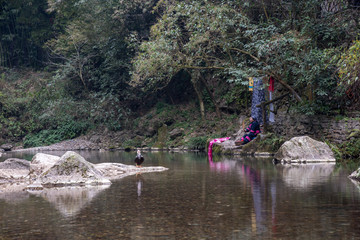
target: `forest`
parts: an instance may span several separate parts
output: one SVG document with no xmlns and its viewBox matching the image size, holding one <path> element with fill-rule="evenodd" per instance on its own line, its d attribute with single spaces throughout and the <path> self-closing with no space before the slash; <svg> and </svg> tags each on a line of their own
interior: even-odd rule
<svg viewBox="0 0 360 240">
<path fill-rule="evenodd" d="M 0 0 L 0 126 L 1 130 L 0 143 L 11 142 L 29 147 L 46 145 L 94 132 L 127 132 L 121 144 L 138 147 L 156 145 L 155 135 L 162 125 L 171 126 L 169 130 L 182 129 L 168 144 L 172 146 L 188 145 L 191 149 L 201 147 L 208 138 L 236 132 L 239 114 L 249 114 L 250 94 L 248 90 L 248 78 L 254 76 L 274 76 L 278 88 L 292 96 L 284 103 L 290 114 L 346 116 L 348 112 L 360 111 L 360 2 L 356 0 L 121 0 L 14 0 L 10 1 Z M 349 155 L 359 158 L 360 139 L 345 148 L 354 150 Z"/>
</svg>

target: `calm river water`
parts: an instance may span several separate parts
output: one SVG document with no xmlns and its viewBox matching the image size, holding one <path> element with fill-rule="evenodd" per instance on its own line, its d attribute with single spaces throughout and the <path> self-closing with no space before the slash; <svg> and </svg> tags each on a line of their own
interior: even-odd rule
<svg viewBox="0 0 360 240">
<path fill-rule="evenodd" d="M 360 187 L 347 178 L 351 170 L 330 164 L 302 165 L 274 165 L 270 159 L 219 157 L 213 161 L 205 154 L 188 153 L 144 152 L 145 161 L 143 166 L 165 166 L 170 170 L 159 173 L 146 173 L 123 178 L 106 187 L 51 189 L 38 193 L 31 193 L 24 191 L 16 191 L 15 185 L 13 192 L 2 192 L 0 187 L 0 239 L 159 239 L 360 239 Z M 83 152 L 78 152 L 92 163 L 109 162 L 118 162 L 126 164 L 133 164 L 134 152 Z M 7 154 L 0 159 L 15 157 L 31 159 L 34 153 L 18 153 L 14 155 Z M 64 152 L 50 152 L 59 156 Z"/>
</svg>

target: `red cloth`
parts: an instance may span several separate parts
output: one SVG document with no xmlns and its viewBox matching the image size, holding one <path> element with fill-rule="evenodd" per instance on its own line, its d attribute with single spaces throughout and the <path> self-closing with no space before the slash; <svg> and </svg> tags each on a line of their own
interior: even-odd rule
<svg viewBox="0 0 360 240">
<path fill-rule="evenodd" d="M 272 92 L 274 91 L 274 78 L 271 76 L 269 79 L 269 91 Z"/>
</svg>

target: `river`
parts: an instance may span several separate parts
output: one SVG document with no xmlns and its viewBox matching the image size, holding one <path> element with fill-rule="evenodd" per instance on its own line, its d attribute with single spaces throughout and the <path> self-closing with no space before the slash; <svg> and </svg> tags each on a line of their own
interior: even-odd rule
<svg viewBox="0 0 360 240">
<path fill-rule="evenodd" d="M 125 177 L 114 182 L 109 186 L 82 188 L 50 189 L 39 192 L 16 191 L 10 192 L 0 192 L 0 239 L 166 239 L 360 239 L 360 187 L 346 177 L 352 172 L 345 167 L 332 164 L 274 165 L 270 159 L 264 159 L 233 157 L 217 157 L 210 160 L 206 154 L 198 153 L 144 152 L 145 161 L 143 166 L 160 166 L 169 167 L 168 171 L 157 173 L 146 173 Z M 94 163 L 109 162 L 116 162 L 133 165 L 134 152 L 113 152 L 79 151 L 87 160 Z M 35 153 L 11 153 L 1 157 L 0 161 L 10 157 L 24 158 L 30 160 Z M 60 156 L 64 152 L 49 152 Z"/>
</svg>

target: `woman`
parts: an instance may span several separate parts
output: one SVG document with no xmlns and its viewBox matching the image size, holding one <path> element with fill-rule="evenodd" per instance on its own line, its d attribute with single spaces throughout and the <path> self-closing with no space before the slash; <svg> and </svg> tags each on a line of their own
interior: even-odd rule
<svg viewBox="0 0 360 240">
<path fill-rule="evenodd" d="M 260 130 L 260 126 L 255 117 L 250 117 L 250 122 L 249 126 L 243 131 L 248 132 L 248 134 L 246 134 L 242 137 L 240 141 L 240 145 L 243 145 L 249 142 L 255 138 L 261 131 Z"/>
</svg>

